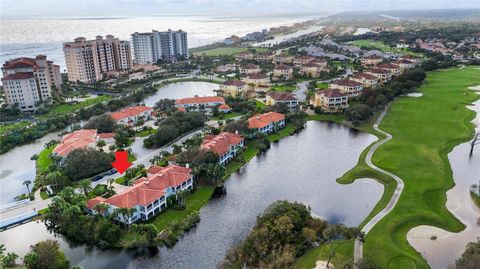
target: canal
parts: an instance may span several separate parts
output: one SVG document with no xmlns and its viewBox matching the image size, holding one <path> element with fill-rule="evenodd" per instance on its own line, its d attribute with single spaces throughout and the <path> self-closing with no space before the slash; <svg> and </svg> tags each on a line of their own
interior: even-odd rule
<svg viewBox="0 0 480 269">
<path fill-rule="evenodd" d="M 35 154 L 37 154 L 44 149 L 44 144 L 50 141 L 59 139 L 58 132 L 54 132 L 48 134 L 41 138 L 31 143 L 16 147 L 4 154 L 0 154 L 0 205 L 4 205 L 14 201 L 14 197 L 27 192 L 26 188 L 22 183 L 26 180 L 34 181 L 36 173 L 35 168 L 35 161 L 29 159 Z M 168 98 L 172 99 L 190 97 L 196 95 L 202 96 L 207 95 L 215 95 L 215 90 L 218 90 L 219 84 L 204 82 L 181 82 L 164 85 L 155 94 L 143 99 L 146 106 L 154 106 L 157 101 L 161 99 Z M 143 148 L 143 139 L 137 139 L 132 146 L 132 151 L 140 157 L 153 151 Z"/>
<path fill-rule="evenodd" d="M 137 256 L 131 251 L 101 251 L 94 248 L 86 248 L 82 246 L 71 246 L 62 239 L 58 238 L 66 254 L 74 264 L 78 264 L 86 268 L 214 268 L 230 247 L 244 238 L 254 225 L 257 216 L 272 202 L 283 199 L 302 202 L 311 206 L 313 214 L 326 219 L 331 222 L 340 222 L 349 225 L 358 225 L 371 211 L 382 195 L 383 187 L 377 182 L 367 179 L 357 181 L 350 185 L 339 185 L 334 180 L 354 166 L 358 160 L 361 151 L 375 140 L 374 136 L 356 131 L 336 124 L 319 122 L 308 122 L 307 127 L 297 135 L 288 137 L 275 144 L 265 153 L 253 158 L 248 164 L 237 173 L 232 175 L 226 183 L 227 193 L 224 197 L 212 199 L 201 211 L 201 220 L 198 226 L 187 234 L 171 249 L 161 248 L 157 254 L 150 256 Z M 0 233 L 0 242 L 6 245 L 7 251 L 14 251 L 22 257 L 28 250 L 28 246 L 40 240 L 55 237 L 46 231 L 43 223 L 32 222 Z"/>
</svg>

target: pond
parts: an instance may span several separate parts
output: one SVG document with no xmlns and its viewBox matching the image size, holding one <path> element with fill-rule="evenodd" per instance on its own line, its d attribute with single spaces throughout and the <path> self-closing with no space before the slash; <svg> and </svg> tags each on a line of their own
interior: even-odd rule
<svg viewBox="0 0 480 269">
<path fill-rule="evenodd" d="M 226 183 L 227 193 L 224 197 L 212 199 L 201 211 L 201 220 L 198 226 L 187 234 L 171 249 L 162 248 L 156 255 L 145 257 L 135 257 L 134 253 L 129 251 L 100 251 L 93 248 L 86 252 L 84 247 L 69 247 L 62 239 L 62 246 L 74 264 L 78 264 L 87 268 L 193 268 L 214 268 L 223 258 L 227 249 L 245 237 L 254 225 L 257 216 L 272 202 L 283 199 L 302 202 L 311 206 L 313 214 L 326 219 L 331 222 L 341 222 L 347 225 L 358 225 L 371 211 L 382 195 L 383 186 L 375 181 L 368 179 L 359 180 L 350 185 L 339 185 L 334 180 L 355 165 L 362 150 L 377 139 L 373 136 L 332 123 L 308 122 L 306 129 L 294 136 L 288 137 L 275 144 L 265 153 L 253 158 L 240 172 L 232 175 Z M 21 255 L 28 251 L 28 246 L 44 237 L 50 236 L 41 223 L 29 223 L 0 233 L 0 242 L 6 245 L 7 251 L 15 251 Z M 17 234 L 29 234 L 30 236 L 14 236 Z"/>
<path fill-rule="evenodd" d="M 14 197 L 27 192 L 26 188 L 21 182 L 28 180 L 34 181 L 35 175 L 35 161 L 30 160 L 31 156 L 38 153 L 44 149 L 44 144 L 52 140 L 59 140 L 58 132 L 53 132 L 31 143 L 16 147 L 4 154 L 0 154 L 0 204 L 4 205 L 14 201 Z M 215 95 L 214 91 L 220 89 L 218 84 L 203 82 L 181 82 L 166 85 L 160 88 L 154 95 L 147 97 L 144 101 L 147 106 L 154 106 L 157 101 L 164 98 L 173 98 L 171 99 L 190 97 L 196 95 L 202 96 L 207 95 Z M 133 145 L 135 153 L 139 156 L 143 154 L 151 153 L 152 151 L 143 148 L 143 143 L 142 139 L 137 139 L 138 141 Z"/>
</svg>

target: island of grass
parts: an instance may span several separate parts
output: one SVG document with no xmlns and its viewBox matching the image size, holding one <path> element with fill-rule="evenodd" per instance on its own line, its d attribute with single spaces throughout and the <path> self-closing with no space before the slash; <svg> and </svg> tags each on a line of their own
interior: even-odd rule
<svg viewBox="0 0 480 269">
<path fill-rule="evenodd" d="M 381 41 L 378 41 L 370 39 L 366 39 L 364 40 L 357 40 L 349 42 L 350 43 L 355 46 L 362 47 L 366 47 L 368 48 L 380 50 L 384 52 L 390 52 L 401 53 L 415 56 L 420 57 L 424 56 L 420 53 L 413 52 L 407 49 L 403 49 L 394 47 L 391 47 Z"/>
<path fill-rule="evenodd" d="M 431 225 L 453 232 L 460 232 L 465 226 L 445 208 L 446 193 L 454 184 L 451 170 L 447 155 L 456 145 L 469 140 L 473 135 L 474 127 L 471 121 L 476 113 L 464 107 L 479 98 L 468 87 L 480 84 L 480 71 L 471 66 L 461 69 L 452 69 L 429 72 L 425 85 L 421 87 L 422 97 L 402 97 L 395 101 L 380 126 L 381 129 L 393 135 L 393 139 L 378 148 L 372 159 L 375 165 L 397 175 L 404 180 L 405 187 L 395 208 L 370 231 L 364 244 L 364 257 L 377 263 L 382 268 L 430 268 L 426 262 L 417 251 L 408 244 L 405 234 L 412 228 L 421 225 Z M 368 147 L 361 155 L 359 164 L 337 181 L 348 184 L 358 178 L 374 178 L 385 184 L 385 193 L 373 211 L 361 225 L 363 225 L 387 204 L 396 185 L 392 179 L 369 168 L 364 161 Z"/>
</svg>

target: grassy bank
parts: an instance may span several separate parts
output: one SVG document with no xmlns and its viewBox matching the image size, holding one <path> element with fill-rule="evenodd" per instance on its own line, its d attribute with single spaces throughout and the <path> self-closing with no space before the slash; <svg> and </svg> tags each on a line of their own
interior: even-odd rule
<svg viewBox="0 0 480 269">
<path fill-rule="evenodd" d="M 2 134 L 16 130 L 18 130 L 27 127 L 32 124 L 31 122 L 27 121 L 20 121 L 20 122 L 1 124 L 0 125 L 0 135 L 2 135 Z"/>
<path fill-rule="evenodd" d="M 368 235 L 364 247 L 364 256 L 375 261 L 383 268 L 428 268 L 428 263 L 407 243 L 406 234 L 411 228 L 421 225 L 431 225 L 455 232 L 461 231 L 464 227 L 445 207 L 446 193 L 454 184 L 447 154 L 458 144 L 468 140 L 473 134 L 473 126 L 470 122 L 474 117 L 475 113 L 464 106 L 479 98 L 466 87 L 480 84 L 479 71 L 471 67 L 461 69 L 452 69 L 429 72 L 425 85 L 421 87 L 422 98 L 401 97 L 393 103 L 380 128 L 393 135 L 393 139 L 380 147 L 373 156 L 373 161 L 377 166 L 394 173 L 404 180 L 405 188 L 394 210 L 375 226 Z M 369 147 L 363 153 L 357 166 L 337 180 L 342 183 L 351 183 L 357 178 L 369 177 L 376 179 L 385 184 L 385 192 L 382 198 L 368 218 L 385 206 L 395 187 L 393 180 L 370 169 L 363 161 Z"/>
<path fill-rule="evenodd" d="M 351 264 L 353 261 L 353 257 L 354 241 L 341 241 L 323 245 L 308 250 L 299 258 L 298 258 L 293 267 L 295 269 L 311 269 L 315 268 L 317 260 L 328 261 L 329 256 L 332 251 L 335 251 L 335 256 L 331 259 L 331 263 L 334 268 L 342 268 L 346 264 Z"/>
<path fill-rule="evenodd" d="M 56 146 L 53 146 L 46 148 L 39 153 L 36 162 L 37 173 L 44 172 L 52 163 L 53 165 L 53 161 L 49 156 L 55 147 Z"/>
<path fill-rule="evenodd" d="M 40 116 L 40 118 L 45 119 L 51 118 L 57 116 L 66 114 L 77 111 L 78 110 L 82 108 L 85 108 L 93 105 L 107 101 L 112 98 L 109 96 L 104 96 L 99 96 L 92 98 L 90 98 L 84 101 L 73 104 L 65 104 L 59 105 L 51 109 L 49 112 L 45 114 Z"/>
</svg>

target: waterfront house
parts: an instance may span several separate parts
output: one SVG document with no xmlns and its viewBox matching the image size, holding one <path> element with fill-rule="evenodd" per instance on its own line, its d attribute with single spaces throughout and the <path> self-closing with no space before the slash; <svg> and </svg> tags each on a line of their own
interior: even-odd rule
<svg viewBox="0 0 480 269">
<path fill-rule="evenodd" d="M 397 76 L 401 73 L 401 69 L 398 65 L 390 63 L 383 63 L 378 65 L 377 64 L 376 68 L 383 69 L 389 71 L 392 76 Z"/>
<path fill-rule="evenodd" d="M 242 147 L 244 147 L 244 139 L 240 134 L 226 132 L 222 132 L 217 135 L 206 135 L 204 138 L 200 147 L 200 150 L 212 151 L 219 156 L 219 164 L 224 165 L 226 164 L 234 158 Z"/>
<path fill-rule="evenodd" d="M 264 74 L 260 73 L 258 73 L 249 75 L 244 79 L 242 80 L 244 81 L 249 85 L 256 86 L 254 87 L 263 86 L 268 86 L 269 82 L 269 78 Z"/>
<path fill-rule="evenodd" d="M 267 94 L 266 99 L 266 105 L 273 106 L 277 104 L 285 104 L 287 108 L 291 109 L 295 109 L 298 107 L 299 103 L 298 99 L 291 93 L 283 92 L 271 92 Z"/>
<path fill-rule="evenodd" d="M 390 72 L 384 69 L 373 68 L 368 70 L 367 69 L 366 73 L 374 76 L 378 78 L 379 79 L 379 83 L 382 84 L 390 80 L 392 76 Z"/>
<path fill-rule="evenodd" d="M 237 61 L 246 60 L 253 60 L 254 58 L 254 54 L 251 52 L 247 50 L 236 54 L 235 57 L 235 58 Z"/>
<path fill-rule="evenodd" d="M 364 88 L 373 88 L 377 86 L 379 82 L 379 80 L 377 77 L 370 74 L 364 73 L 358 73 L 356 74 L 350 78 L 352 80 L 362 84 Z"/>
<path fill-rule="evenodd" d="M 331 89 L 336 89 L 340 92 L 344 94 L 352 97 L 353 96 L 358 96 L 362 93 L 363 87 L 362 83 L 347 79 L 343 79 L 341 80 L 337 80 L 329 84 Z"/>
<path fill-rule="evenodd" d="M 276 78 L 287 80 L 292 79 L 293 77 L 293 68 L 290 66 L 281 64 L 274 67 L 273 72 L 273 77 Z"/>
<path fill-rule="evenodd" d="M 61 157 L 65 157 L 71 152 L 76 149 L 95 148 L 97 142 L 99 138 L 96 130 L 92 129 L 81 129 L 65 135 L 61 138 L 61 142 L 55 147 L 53 151 L 53 155 Z"/>
<path fill-rule="evenodd" d="M 247 83 L 239 80 L 228 80 L 221 84 L 220 86 L 220 90 L 223 95 L 229 95 L 234 97 L 239 96 L 243 96 L 247 90 Z"/>
<path fill-rule="evenodd" d="M 200 111 L 211 112 L 213 108 L 221 105 L 225 104 L 225 101 L 223 97 L 217 96 L 205 96 L 201 97 L 195 96 L 196 97 L 191 97 L 179 99 L 178 98 L 175 102 L 175 106 L 178 110 L 178 108 L 183 108 L 187 111 Z"/>
<path fill-rule="evenodd" d="M 130 107 L 124 108 L 119 111 L 110 113 L 111 117 L 119 124 L 123 125 L 132 126 L 136 124 L 139 120 L 148 120 L 151 116 L 153 111 L 153 107 L 141 106 L 132 106 L 134 107 Z"/>
<path fill-rule="evenodd" d="M 361 60 L 362 65 L 367 66 L 374 66 L 381 63 L 383 61 L 383 57 L 376 55 L 369 55 L 362 57 Z"/>
<path fill-rule="evenodd" d="M 248 65 L 244 65 L 239 68 L 240 74 L 253 74 L 260 73 L 261 71 L 260 67 L 258 65 L 252 64 L 246 64 Z"/>
<path fill-rule="evenodd" d="M 190 168 L 176 165 L 170 165 L 166 167 L 153 166 L 148 169 L 147 176 L 136 180 L 131 186 L 109 198 L 98 197 L 91 199 L 87 202 L 87 208 L 90 213 L 95 214 L 100 213 L 95 211 L 95 205 L 102 203 L 108 205 L 107 210 L 101 214 L 108 215 L 113 213 L 115 209 L 124 208 L 130 209 L 134 208 L 135 210 L 131 216 L 124 216 L 120 213 L 115 219 L 126 224 L 131 224 L 140 220 L 147 221 L 167 208 L 167 198 L 176 194 L 180 191 L 188 190 L 192 190 L 194 177 Z"/>
<path fill-rule="evenodd" d="M 347 108 L 348 108 L 348 96 L 335 89 L 328 89 L 324 90 L 320 90 L 316 92 L 314 98 L 310 103 L 316 107 L 321 107 L 322 110 L 326 112 L 340 112 Z"/>
<path fill-rule="evenodd" d="M 253 130 L 256 133 L 261 133 L 268 134 L 276 131 L 285 127 L 286 124 L 285 115 L 280 113 L 274 112 L 270 112 L 262 114 L 253 116 L 248 119 L 248 128 Z"/>
</svg>

